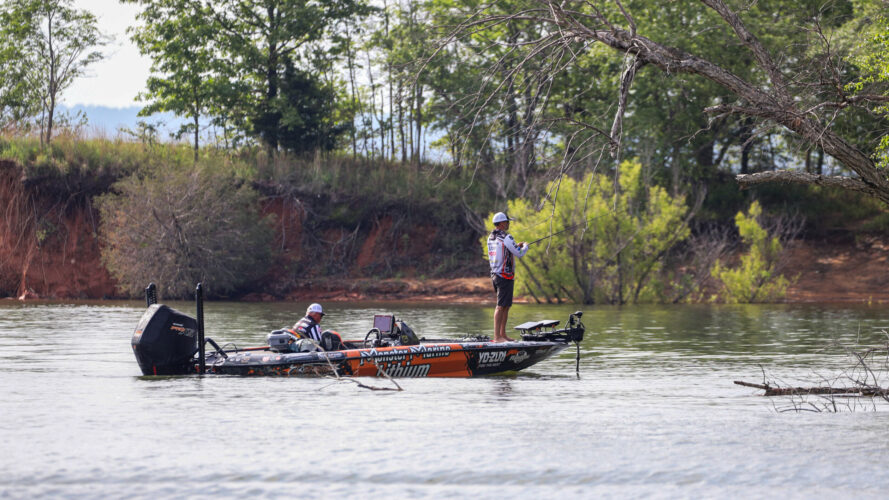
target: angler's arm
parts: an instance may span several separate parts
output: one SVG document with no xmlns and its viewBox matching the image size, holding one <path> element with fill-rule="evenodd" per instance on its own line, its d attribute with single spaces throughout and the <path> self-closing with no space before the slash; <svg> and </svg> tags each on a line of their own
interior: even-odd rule
<svg viewBox="0 0 889 500">
<path fill-rule="evenodd" d="M 521 258 L 527 253 L 529 247 L 527 244 L 522 246 L 517 246 L 515 241 L 512 235 L 508 235 L 504 240 L 504 245 L 507 250 L 511 253 Z"/>
</svg>

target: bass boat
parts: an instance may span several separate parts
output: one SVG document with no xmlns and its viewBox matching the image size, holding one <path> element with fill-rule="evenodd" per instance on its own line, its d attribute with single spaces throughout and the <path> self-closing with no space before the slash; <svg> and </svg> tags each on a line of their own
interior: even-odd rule
<svg viewBox="0 0 889 500">
<path fill-rule="evenodd" d="M 202 288 L 199 283 L 196 292 L 196 318 L 157 302 L 156 288 L 152 283 L 146 290 L 147 309 L 134 330 L 131 345 L 143 375 L 227 374 L 232 375 L 306 375 L 418 377 L 473 377 L 522 370 L 562 351 L 573 342 L 577 347 L 577 358 L 579 362 L 579 344 L 585 332 L 581 311 L 570 314 L 565 328 L 557 330 L 558 320 L 546 320 L 527 322 L 515 327 L 521 334 L 521 341 L 495 343 L 482 336 L 468 336 L 458 339 L 433 339 L 419 338 L 406 323 L 386 314 L 374 315 L 372 329 L 361 339 L 344 340 L 335 332 L 325 331 L 320 342 L 300 338 L 290 330 L 276 330 L 266 336 L 267 344 L 254 347 L 220 347 L 218 343 L 204 335 Z"/>
</svg>

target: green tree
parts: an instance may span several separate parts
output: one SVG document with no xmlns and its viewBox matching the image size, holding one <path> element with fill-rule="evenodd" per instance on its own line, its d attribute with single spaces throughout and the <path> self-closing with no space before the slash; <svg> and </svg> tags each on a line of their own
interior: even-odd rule
<svg viewBox="0 0 889 500">
<path fill-rule="evenodd" d="M 107 43 L 107 38 L 98 30 L 96 17 L 90 12 L 73 8 L 71 0 L 8 0 L 4 5 L 5 19 L 14 24 L 8 27 L 20 34 L 22 57 L 26 64 L 24 80 L 27 92 L 32 92 L 40 104 L 41 141 L 48 144 L 52 139 L 56 108 L 62 93 L 79 77 L 85 74 L 88 67 L 104 57 L 99 49 Z"/>
<path fill-rule="evenodd" d="M 510 230 L 518 241 L 532 241 L 544 235 L 570 229 L 548 242 L 537 243 L 518 263 L 517 284 L 519 292 L 528 294 L 542 302 L 569 300 L 587 304 L 599 302 L 622 304 L 663 300 L 661 291 L 670 283 L 661 283 L 660 278 L 664 258 L 669 250 L 689 236 L 688 219 L 689 210 L 683 196 L 672 197 L 662 187 L 648 185 L 641 164 L 637 161 L 623 161 L 620 166 L 620 182 L 616 187 L 613 178 L 607 175 L 589 173 L 580 181 L 567 176 L 548 185 L 546 209 L 538 210 L 525 199 L 509 200 L 508 207 L 510 216 L 519 219 Z"/>
<path fill-rule="evenodd" d="M 171 297 L 182 298 L 189 296 L 196 282 L 204 282 L 213 295 L 225 295 L 259 278 L 266 272 L 270 257 L 273 233 L 270 220 L 260 215 L 257 193 L 243 181 L 203 166 L 196 168 L 169 167 L 155 170 L 149 174 L 134 174 L 115 185 L 116 192 L 100 197 L 101 232 L 104 236 L 102 259 L 108 269 L 117 280 L 119 289 L 130 296 L 137 296 L 144 284 L 151 281 L 162 282 Z"/>
<path fill-rule="evenodd" d="M 193 136 L 194 160 L 198 160 L 201 121 L 235 84 L 228 74 L 229 66 L 219 56 L 220 51 L 214 39 L 215 34 L 212 24 L 207 21 L 208 12 L 201 5 L 185 0 L 164 0 L 158 1 L 122 0 L 129 3 L 140 3 L 144 9 L 136 16 L 142 23 L 127 30 L 143 55 L 151 57 L 153 75 L 148 78 L 145 91 L 139 97 L 150 102 L 139 112 L 140 117 L 160 112 L 169 112 L 188 118 L 191 122 L 182 125 L 179 136 L 189 133 Z"/>
<path fill-rule="evenodd" d="M 778 272 L 779 264 L 783 249 L 778 235 L 770 235 L 768 230 L 759 222 L 762 212 L 759 202 L 753 202 L 746 214 L 738 211 L 735 221 L 743 243 L 748 248 L 747 252 L 741 255 L 739 264 L 734 269 L 718 262 L 713 266 L 712 275 L 722 282 L 723 288 L 716 298 L 729 303 L 744 303 L 767 302 L 783 298 L 791 281 Z"/>
<path fill-rule="evenodd" d="M 0 131 L 14 125 L 21 125 L 23 121 L 39 112 L 39 101 L 27 84 L 28 69 L 35 64 L 24 50 L 24 45 L 28 34 L 31 30 L 31 20 L 21 9 L 13 9 L 11 5 L 4 2 L 0 6 Z"/>
<path fill-rule="evenodd" d="M 135 33 L 142 49 L 157 58 L 156 69 L 164 79 L 167 72 L 173 71 L 173 82 L 149 85 L 149 95 L 157 99 L 158 109 L 168 106 L 195 119 L 208 109 L 218 123 L 233 124 L 247 134 L 262 140 L 272 151 L 277 150 L 295 121 L 294 111 L 301 103 L 280 96 L 288 66 L 298 67 L 309 59 L 308 50 L 312 43 L 322 40 L 335 22 L 365 14 L 369 9 L 355 0 L 224 0 L 216 2 L 197 0 L 125 0 L 140 4 L 144 9 L 140 17 L 146 25 Z M 195 57 L 191 65 L 185 65 L 185 59 Z M 287 144 L 295 144 L 295 139 L 290 137 Z M 313 68 L 299 67 L 305 72 Z"/>
<path fill-rule="evenodd" d="M 610 71 L 612 81 L 619 78 L 619 87 L 612 100 L 611 127 L 576 125 L 596 135 L 614 151 L 640 139 L 625 134 L 624 118 L 632 116 L 636 77 L 706 81 L 711 101 L 705 102 L 700 122 L 709 123 L 706 117 L 738 119 L 734 142 L 750 160 L 748 147 L 762 136 L 756 132 L 775 129 L 806 147 L 821 150 L 858 177 L 844 175 L 826 176 L 798 170 L 797 163 L 774 157 L 763 160 L 769 170 L 738 175 L 737 180 L 744 187 L 770 182 L 833 186 L 864 193 L 889 203 L 889 177 L 872 161 L 872 147 L 860 137 L 872 138 L 886 123 L 859 119 L 887 100 L 880 94 L 851 95 L 843 88 L 856 77 L 849 73 L 849 44 L 834 43 L 834 33 L 867 24 L 855 8 L 860 2 L 778 1 L 754 4 L 740 11 L 732 1 L 706 0 L 676 4 L 683 22 L 657 25 L 663 3 L 644 0 L 625 2 L 517 2 L 505 11 L 501 3 L 472 6 L 450 39 L 459 40 L 469 36 L 489 36 L 493 45 L 509 45 L 508 25 L 536 27 L 524 49 L 531 56 L 512 62 L 495 60 L 491 69 L 521 73 L 522 67 L 539 59 L 564 61 L 547 74 L 546 81 L 556 80 L 559 73 L 571 73 L 579 56 L 600 51 L 616 51 L 625 63 Z M 660 93 L 663 99 L 683 99 L 683 93 Z"/>
<path fill-rule="evenodd" d="M 241 102 L 239 108 L 244 111 L 252 132 L 273 150 L 279 147 L 282 132 L 281 127 L 284 114 L 279 107 L 287 102 L 279 99 L 281 85 L 288 63 L 296 65 L 301 55 L 300 51 L 313 41 L 320 40 L 336 21 L 359 16 L 367 12 L 367 8 L 354 0 L 289 1 L 285 0 L 224 0 L 220 2 L 206 3 L 208 19 L 213 25 L 223 52 L 222 57 L 237 70 L 238 77 L 249 85 L 249 91 L 240 95 Z"/>
<path fill-rule="evenodd" d="M 858 97 L 875 99 L 882 97 L 882 104 L 875 108 L 875 112 L 889 119 L 889 16 L 883 11 L 872 12 L 874 17 L 871 33 L 865 37 L 859 47 L 859 52 L 855 61 L 861 71 L 859 78 L 847 86 L 848 90 L 854 93 Z M 878 165 L 884 169 L 889 169 L 889 133 L 883 133 L 875 154 Z"/>
<path fill-rule="evenodd" d="M 307 72 L 294 68 L 292 64 L 288 64 L 282 80 L 279 101 L 275 103 L 276 112 L 270 116 L 275 120 L 267 126 L 278 130 L 278 139 L 281 147 L 296 153 L 316 151 L 329 151 L 335 148 L 337 139 L 348 129 L 347 123 L 336 123 L 336 90 L 330 85 L 326 85 Z"/>
</svg>

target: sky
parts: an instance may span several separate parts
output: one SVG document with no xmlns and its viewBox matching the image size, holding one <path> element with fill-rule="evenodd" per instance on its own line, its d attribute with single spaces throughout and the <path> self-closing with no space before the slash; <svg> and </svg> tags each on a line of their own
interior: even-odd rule
<svg viewBox="0 0 889 500">
<path fill-rule="evenodd" d="M 150 59 L 141 55 L 126 33 L 126 29 L 134 24 L 139 7 L 131 4 L 122 5 L 116 0 L 73 0 L 75 8 L 87 10 L 97 16 L 99 28 L 104 34 L 113 36 L 114 40 L 105 47 L 106 58 L 88 68 L 88 75 L 78 79 L 64 92 L 62 102 L 69 107 L 80 106 L 97 106 L 113 108 L 127 108 L 141 105 L 134 99 L 143 89 L 150 72 Z"/>
</svg>

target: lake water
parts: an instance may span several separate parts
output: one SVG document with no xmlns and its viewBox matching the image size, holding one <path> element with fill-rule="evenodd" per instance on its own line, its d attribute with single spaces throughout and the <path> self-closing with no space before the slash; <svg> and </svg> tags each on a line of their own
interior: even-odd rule
<svg viewBox="0 0 889 500">
<path fill-rule="evenodd" d="M 367 391 L 349 383 L 324 379 L 207 377 L 141 377 L 128 342 L 144 307 L 139 303 L 22 304 L 4 300 L 0 312 L 0 498 L 64 497 L 193 498 L 224 496 L 253 497 L 551 497 L 766 497 L 799 498 L 846 496 L 883 498 L 889 481 L 889 407 L 869 402 L 835 413 L 787 412 L 789 398 L 761 398 L 760 391 L 733 385 L 732 380 L 762 381 L 762 371 L 787 381 L 816 381 L 848 367 L 849 359 L 837 349 L 824 349 L 832 341 L 886 344 L 889 308 L 807 305 L 586 308 L 580 379 L 575 376 L 575 352 L 572 348 L 517 375 L 474 379 L 400 379 L 404 392 Z M 394 312 L 422 335 L 435 337 L 490 332 L 491 307 L 440 305 L 328 303 L 323 325 L 353 338 L 368 332 L 373 313 Z M 245 304 L 207 303 L 207 336 L 244 345 L 262 343 L 266 332 L 296 322 L 306 303 Z M 511 310 L 509 325 L 535 319 L 565 319 L 574 307 L 518 305 Z M 392 386 L 383 379 L 362 379 L 377 386 Z M 170 304 L 184 311 L 194 310 L 191 304 Z"/>
</svg>

